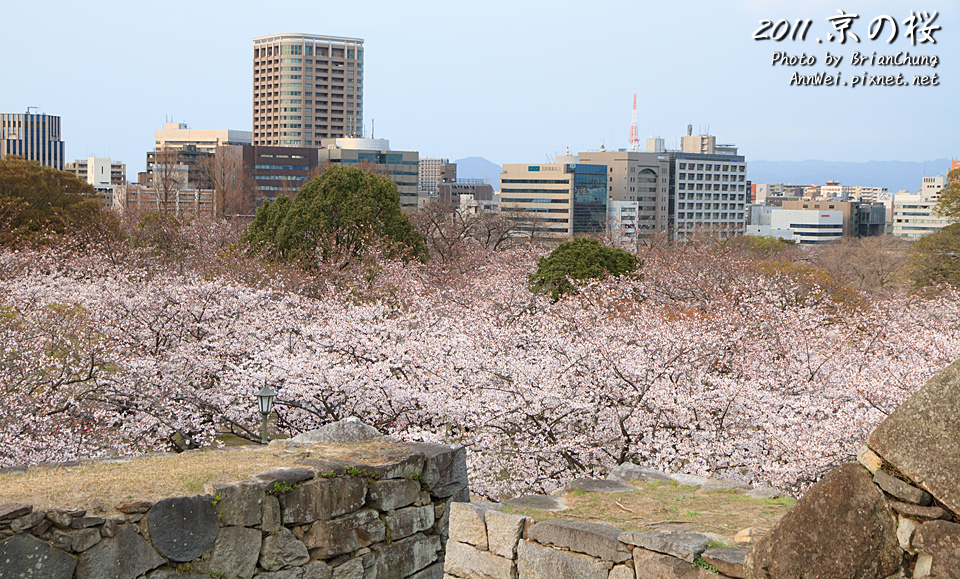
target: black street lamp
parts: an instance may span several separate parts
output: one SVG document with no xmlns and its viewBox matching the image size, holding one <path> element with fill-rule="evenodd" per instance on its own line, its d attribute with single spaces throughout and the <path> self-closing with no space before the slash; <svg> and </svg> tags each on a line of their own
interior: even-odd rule
<svg viewBox="0 0 960 579">
<path fill-rule="evenodd" d="M 261 444 L 265 445 L 268 444 L 267 429 L 267 418 L 272 409 L 273 400 L 278 394 L 265 385 L 256 395 L 259 406 L 259 410 L 262 416 Z"/>
</svg>

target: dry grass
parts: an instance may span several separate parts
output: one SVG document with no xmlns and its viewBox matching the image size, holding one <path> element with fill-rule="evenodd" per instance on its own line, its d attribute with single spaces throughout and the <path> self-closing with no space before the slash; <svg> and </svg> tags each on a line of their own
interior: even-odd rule
<svg viewBox="0 0 960 579">
<path fill-rule="evenodd" d="M 555 512 L 513 508 L 510 512 L 528 515 L 539 521 L 557 519 L 570 519 L 610 524 L 625 531 L 652 530 L 650 526 L 660 523 L 682 523 L 702 532 L 708 532 L 723 536 L 728 545 L 734 546 L 733 536 L 741 529 L 749 527 L 760 533 L 769 531 L 796 501 L 788 497 L 773 499 L 753 499 L 736 492 L 728 491 L 698 493 L 698 488 L 657 481 L 637 484 L 635 491 L 618 493 L 596 493 L 581 491 L 566 492 L 562 496 L 569 509 Z"/>
<path fill-rule="evenodd" d="M 334 445 L 306 445 L 290 450 L 281 442 L 265 447 L 248 445 L 219 450 L 206 450 L 175 454 L 159 454 L 140 457 L 124 462 L 93 463 L 74 467 L 32 468 L 26 472 L 0 475 L 0 503 L 22 503 L 34 505 L 38 509 L 61 508 L 82 508 L 94 513 L 115 514 L 115 506 L 121 499 L 156 500 L 167 497 L 202 494 L 204 483 L 242 481 L 257 473 L 283 466 L 291 466 L 300 458 L 336 458 L 350 455 L 353 459 L 375 464 L 378 450 L 404 447 L 387 441 L 375 440 L 362 443 Z"/>
</svg>

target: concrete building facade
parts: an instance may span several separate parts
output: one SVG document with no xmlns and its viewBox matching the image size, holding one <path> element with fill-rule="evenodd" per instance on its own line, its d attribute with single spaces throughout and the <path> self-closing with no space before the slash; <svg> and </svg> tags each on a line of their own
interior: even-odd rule
<svg viewBox="0 0 960 579">
<path fill-rule="evenodd" d="M 218 146 L 233 145 L 252 145 L 252 132 L 224 129 L 189 129 L 186 123 L 165 123 L 164 128 L 155 130 L 155 150 L 167 149 L 182 150 L 186 148 L 192 148 L 199 151 L 213 154 Z"/>
<path fill-rule="evenodd" d="M 578 234 L 593 234 L 605 232 L 607 215 L 607 166 L 581 163 L 577 157 L 557 157 L 554 163 L 538 165 L 504 164 L 501 176 L 500 213 L 526 222 L 522 229 L 532 236 L 536 235 L 562 240 L 569 239 Z"/>
<path fill-rule="evenodd" d="M 364 52 L 362 39 L 302 34 L 277 34 L 253 38 L 253 145 L 306 147 L 319 146 L 322 138 L 363 137 L 363 74 Z"/>
<path fill-rule="evenodd" d="M 627 238 L 636 239 L 652 235 L 659 231 L 666 231 L 669 224 L 669 181 L 670 159 L 665 153 L 619 151 L 580 152 L 578 156 L 580 163 L 607 166 L 607 233 L 613 238 Z"/>
<path fill-rule="evenodd" d="M 715 154 L 668 152 L 671 163 L 669 182 L 671 191 L 670 226 L 677 238 L 688 238 L 696 229 L 704 229 L 723 236 L 738 235 L 744 233 L 748 195 L 746 177 L 746 162 L 744 157 L 737 154 L 732 154 Z"/>
<path fill-rule="evenodd" d="M 60 170 L 64 169 L 64 143 L 61 139 L 61 117 L 31 112 L 32 107 L 25 113 L 0 114 L 0 160 L 14 154 L 30 161 L 36 161 L 45 166 Z"/>
<path fill-rule="evenodd" d="M 104 158 L 91 156 L 84 160 L 79 160 L 65 164 L 64 170 L 73 174 L 94 187 L 100 196 L 102 206 L 108 208 L 117 208 L 123 205 L 119 193 L 126 183 L 125 163 L 114 162 L 109 158 Z"/>
<path fill-rule="evenodd" d="M 425 196 L 432 199 L 437 198 L 440 189 L 440 185 L 444 183 L 457 183 L 457 170 L 456 163 L 450 163 L 448 159 L 434 158 L 422 158 L 419 160 L 418 175 L 418 191 L 421 196 Z"/>
</svg>

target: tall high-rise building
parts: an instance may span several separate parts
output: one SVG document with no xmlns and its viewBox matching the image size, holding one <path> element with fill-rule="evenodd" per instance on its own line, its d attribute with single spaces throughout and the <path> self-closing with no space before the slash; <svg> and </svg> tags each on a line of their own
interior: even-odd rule
<svg viewBox="0 0 960 579">
<path fill-rule="evenodd" d="M 40 113 L 31 113 L 29 108 L 26 114 L 0 114 L 0 159 L 10 155 L 18 155 L 29 161 L 37 161 L 44 165 L 60 170 L 64 169 L 64 144 L 61 138 L 61 120 L 59 116 L 53 116 Z"/>
<path fill-rule="evenodd" d="M 253 38 L 253 145 L 319 147 L 321 138 L 363 137 L 363 39 L 301 34 L 278 34 Z"/>
</svg>

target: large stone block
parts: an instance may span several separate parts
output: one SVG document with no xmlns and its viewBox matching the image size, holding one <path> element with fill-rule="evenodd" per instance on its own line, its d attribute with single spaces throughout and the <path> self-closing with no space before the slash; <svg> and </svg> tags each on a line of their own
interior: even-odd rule
<svg viewBox="0 0 960 579">
<path fill-rule="evenodd" d="M 518 547 L 518 553 L 517 564 L 519 579 L 608 579 L 608 568 L 603 561 L 587 555 L 570 552 L 561 551 L 526 540 L 521 540 Z"/>
<path fill-rule="evenodd" d="M 449 540 L 446 544 L 444 567 L 446 573 L 462 579 L 516 579 L 517 571 L 514 561 L 454 540 Z"/>
<path fill-rule="evenodd" d="M 357 510 L 364 505 L 367 489 L 367 482 L 363 477 L 318 478 L 301 484 L 281 497 L 282 517 L 285 526 L 304 524 L 331 519 Z"/>
<path fill-rule="evenodd" d="M 309 563 L 303 567 L 304 573 L 302 579 L 331 579 L 333 570 L 328 564 L 322 561 L 315 561 L 310 563 Z"/>
<path fill-rule="evenodd" d="M 292 438 L 289 442 L 300 443 L 310 443 L 333 444 L 360 442 L 381 436 L 380 432 L 374 428 L 363 423 L 353 416 L 344 419 L 301 434 Z"/>
<path fill-rule="evenodd" d="M 667 481 L 671 480 L 669 475 L 654 468 L 630 463 L 624 463 L 612 468 L 606 479 L 623 483 L 636 482 L 647 482 L 657 480 Z"/>
<path fill-rule="evenodd" d="M 420 484 L 416 480 L 390 479 L 370 482 L 367 497 L 367 506 L 383 511 L 388 511 L 408 506 L 420 499 Z"/>
<path fill-rule="evenodd" d="M 411 579 L 443 579 L 444 575 L 443 566 L 443 562 L 436 562 L 408 577 Z"/>
<path fill-rule="evenodd" d="M 411 448 L 400 449 L 356 450 L 340 457 L 334 461 L 347 469 L 352 467 L 367 471 L 374 478 L 383 480 L 388 479 L 415 479 L 421 477 L 425 461 L 424 454 Z"/>
<path fill-rule="evenodd" d="M 277 533 L 264 536 L 260 550 L 260 564 L 266 571 L 276 571 L 288 566 L 301 566 L 309 562 L 309 554 L 305 544 L 295 538 L 292 532 L 288 528 L 283 528 Z"/>
<path fill-rule="evenodd" d="M 47 543 L 29 535 L 17 535 L 0 542 L 0 577 L 14 579 L 72 579 L 78 561 L 66 552 L 52 547 Z"/>
<path fill-rule="evenodd" d="M 81 554 L 76 568 L 76 579 L 134 579 L 165 563 L 164 559 L 138 534 L 133 525 L 119 525 L 116 536 L 101 541 Z"/>
<path fill-rule="evenodd" d="M 475 503 L 453 503 L 448 505 L 449 517 L 448 532 L 452 540 L 472 545 L 484 550 L 488 549 L 487 531 L 484 516 L 487 509 Z"/>
<path fill-rule="evenodd" d="M 220 573 L 225 575 L 226 579 L 251 579 L 255 571 L 261 547 L 262 535 L 260 530 L 242 527 L 223 527 L 211 551 L 204 554 L 203 558 L 193 566 L 202 572 L 215 574 Z"/>
<path fill-rule="evenodd" d="M 309 550 L 314 558 L 325 559 L 354 551 L 358 549 L 384 540 L 386 535 L 384 522 L 379 518 L 378 512 L 372 509 L 365 509 L 340 518 L 315 522 L 304 534 L 302 540 Z"/>
<path fill-rule="evenodd" d="M 886 473 L 882 471 L 877 471 L 874 476 L 874 482 L 883 490 L 894 497 L 906 502 L 916 504 L 922 506 L 928 506 L 932 502 L 932 498 L 930 494 Z"/>
<path fill-rule="evenodd" d="M 213 545 L 218 536 L 219 528 L 217 513 L 213 504 L 213 497 L 208 495 L 168 498 L 156 503 L 150 510 L 147 516 L 147 522 L 151 540 L 159 553 L 175 562 L 188 562 L 198 557 Z"/>
<path fill-rule="evenodd" d="M 912 545 L 920 554 L 917 561 L 914 577 L 918 579 L 929 577 L 939 579 L 960 579 L 960 525 L 940 520 L 923 523 L 914 534 Z"/>
<path fill-rule="evenodd" d="M 265 495 L 261 511 L 261 530 L 266 533 L 274 533 L 278 531 L 282 525 L 281 513 L 279 500 L 276 496 Z"/>
<path fill-rule="evenodd" d="M 265 494 L 258 483 L 251 481 L 246 481 L 238 484 L 209 483 L 204 485 L 204 492 L 214 497 L 215 508 L 222 526 L 246 526 L 251 527 L 260 525 L 262 518 L 262 506 Z"/>
<path fill-rule="evenodd" d="M 500 556 L 513 559 L 515 557 L 518 543 L 523 533 L 524 527 L 533 520 L 528 517 L 505 513 L 495 510 L 488 510 L 485 514 L 484 519 L 487 531 L 488 550 Z"/>
<path fill-rule="evenodd" d="M 706 549 L 709 544 L 709 538 L 703 534 L 695 533 L 661 533 L 639 532 L 628 532 L 619 534 L 619 540 L 625 543 L 660 553 L 667 554 L 686 561 L 692 564 Z"/>
<path fill-rule="evenodd" d="M 462 446 L 451 446 L 427 443 L 416 443 L 411 445 L 411 450 L 423 454 L 425 460 L 422 477 L 422 481 L 431 491 L 433 495 L 442 498 L 452 496 L 468 486 L 468 479 L 466 463 L 466 449 Z"/>
<path fill-rule="evenodd" d="M 671 556 L 650 551 L 641 548 L 637 548 L 633 550 L 636 579 L 717 579 L 719 576 L 700 567 L 695 566 L 688 562 Z M 809 577 L 806 575 L 790 576 L 797 579 Z"/>
<path fill-rule="evenodd" d="M 420 507 L 408 507 L 394 511 L 385 517 L 385 522 L 388 535 L 392 541 L 396 541 L 405 537 L 408 537 L 416 533 L 430 529 L 434 523 L 434 509 L 432 505 L 425 505 Z"/>
<path fill-rule="evenodd" d="M 928 491 L 953 512 L 960 512 L 960 477 L 958 471 L 960 460 L 960 406 L 960 361 L 953 363 L 932 378 L 905 402 L 891 413 L 871 434 L 868 441 L 871 448 L 916 483 Z"/>
<path fill-rule="evenodd" d="M 383 545 L 376 549 L 378 555 L 375 560 L 372 570 L 368 569 L 367 573 L 378 579 L 403 579 L 426 568 L 437 560 L 440 549 L 440 539 L 437 535 L 426 536 L 419 533 L 398 541 L 394 541 L 387 545 Z"/>
<path fill-rule="evenodd" d="M 896 518 L 867 470 L 855 462 L 838 467 L 827 474 L 802 497 L 784 516 L 770 533 L 760 538 L 745 557 L 746 576 L 755 579 L 773 579 L 791 577 L 818 577 L 822 579 L 871 579 L 890 576 L 899 569 L 902 556 L 896 533 Z"/>
<path fill-rule="evenodd" d="M 553 545 L 616 563 L 624 562 L 631 559 L 631 554 L 626 545 L 619 540 L 620 530 L 609 525 L 579 521 L 563 520 L 541 522 L 533 525 L 529 531 L 529 539 L 539 543 Z"/>
<path fill-rule="evenodd" d="M 738 579 L 745 579 L 744 560 L 749 548 L 745 547 L 739 548 L 715 548 L 707 549 L 701 556 L 705 562 L 716 567 L 724 575 Z"/>
</svg>

